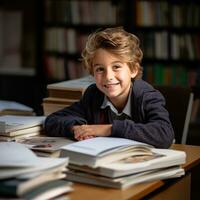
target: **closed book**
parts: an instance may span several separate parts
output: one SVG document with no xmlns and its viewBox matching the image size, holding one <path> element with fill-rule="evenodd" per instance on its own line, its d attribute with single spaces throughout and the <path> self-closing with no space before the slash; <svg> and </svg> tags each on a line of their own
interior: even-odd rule
<svg viewBox="0 0 200 200">
<path fill-rule="evenodd" d="M 77 182 L 89 184 L 106 187 L 121 189 L 125 189 L 131 186 L 141 183 L 143 183 L 151 181 L 160 180 L 178 177 L 184 175 L 184 169 L 178 166 L 173 167 L 147 171 L 141 173 L 133 174 L 128 176 L 124 176 L 117 178 L 110 178 L 97 175 L 90 174 L 88 173 L 84 173 L 80 171 L 74 170 L 69 170 L 67 173 L 67 180 Z"/>
<path fill-rule="evenodd" d="M 16 131 L 41 125 L 42 126 L 44 122 L 45 118 L 45 116 L 20 116 L 10 115 L 6 115 L 4 116 L 0 116 L 0 135 L 10 135 L 10 133 Z"/>
<path fill-rule="evenodd" d="M 28 178 L 27 177 L 19 176 L 15 178 L 10 179 L 0 180 L 0 194 L 1 196 L 20 197 L 34 188 L 39 186 L 50 181 L 64 178 L 66 175 L 63 174 L 62 171 L 58 170 L 56 171 L 54 170 L 40 173 L 34 173 L 32 177 Z"/>
<path fill-rule="evenodd" d="M 28 192 L 20 193 L 16 194 L 15 191 L 16 193 L 15 187 L 9 186 L 9 190 L 7 190 L 8 188 L 4 189 L 1 185 L 0 193 L 1 197 L 19 197 L 23 199 L 27 199 L 34 200 L 39 199 L 44 200 L 51 199 L 68 192 L 72 191 L 71 184 L 71 183 L 65 180 L 57 179 L 59 180 L 54 180 L 48 181 L 40 185 L 38 181 L 38 185 L 27 191 Z M 12 181 L 14 182 L 11 184 L 15 185 L 16 182 Z"/>
<path fill-rule="evenodd" d="M 33 108 L 30 107 L 25 105 L 18 102 L 13 101 L 1 100 L 0 101 L 0 115 L 33 115 L 35 114 Z"/>
<path fill-rule="evenodd" d="M 49 97 L 63 98 L 68 99 L 78 100 L 83 94 L 85 90 L 90 84 L 94 83 L 94 78 L 93 80 L 92 76 L 87 76 L 82 78 L 65 81 L 60 82 L 47 85 L 47 89 L 49 94 Z"/>
<path fill-rule="evenodd" d="M 43 103 L 59 104 L 68 105 L 73 103 L 77 101 L 76 99 L 65 99 L 53 97 L 48 97 L 43 99 Z"/>
<path fill-rule="evenodd" d="M 42 103 L 44 115 L 47 116 L 54 112 L 55 112 L 71 105 L 72 104 L 64 104 L 52 103 L 44 102 Z"/>
<path fill-rule="evenodd" d="M 37 125 L 39 126 L 35 126 L 28 128 L 26 128 L 18 130 L 12 130 L 14 131 L 10 130 L 8 133 L 8 131 L 3 133 L 0 132 L 0 135 L 8 136 L 13 137 L 11 136 L 16 136 L 23 135 L 31 133 L 36 133 L 40 134 L 38 133 L 42 132 L 43 128 L 41 125 Z"/>
<path fill-rule="evenodd" d="M 20 140 L 35 136 L 41 135 L 45 133 L 42 131 L 38 132 L 34 132 L 26 133 L 21 135 L 13 136 L 4 136 L 0 135 L 0 141 L 9 142 L 18 142 Z"/>
</svg>

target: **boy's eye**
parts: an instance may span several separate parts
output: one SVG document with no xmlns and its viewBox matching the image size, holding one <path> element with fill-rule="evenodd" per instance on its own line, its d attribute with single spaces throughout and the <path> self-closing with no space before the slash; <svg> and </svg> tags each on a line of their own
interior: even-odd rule
<svg viewBox="0 0 200 200">
<path fill-rule="evenodd" d="M 114 65 L 113 68 L 114 69 L 116 70 L 121 68 L 121 66 L 119 65 Z"/>
<path fill-rule="evenodd" d="M 94 70 L 98 73 L 100 73 L 104 71 L 104 68 L 102 67 L 98 67 Z"/>
</svg>

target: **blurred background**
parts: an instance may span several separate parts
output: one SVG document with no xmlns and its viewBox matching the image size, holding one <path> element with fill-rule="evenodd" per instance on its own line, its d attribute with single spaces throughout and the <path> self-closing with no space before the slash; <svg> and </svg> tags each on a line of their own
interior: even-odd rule
<svg viewBox="0 0 200 200">
<path fill-rule="evenodd" d="M 38 115 L 43 115 L 42 103 L 44 98 L 48 96 L 47 87 L 48 84 L 82 77 L 88 75 L 83 69 L 79 60 L 81 50 L 83 49 L 88 34 L 100 28 L 119 26 L 123 26 L 126 30 L 137 35 L 141 41 L 141 47 L 144 53 L 144 58 L 142 64 L 144 71 L 143 79 L 156 86 L 182 87 L 191 89 L 194 93 L 195 100 L 199 98 L 200 56 L 200 2 L 193 0 L 172 1 L 156 0 L 149 1 L 141 0 L 125 0 L 123 1 L 117 0 L 23 0 L 0 0 L 0 99 L 17 101 L 33 108 Z M 193 124 L 199 121 L 199 112 L 198 101 L 196 101 L 196 110 L 192 117 Z M 195 128 L 194 131 L 199 129 Z"/>
</svg>

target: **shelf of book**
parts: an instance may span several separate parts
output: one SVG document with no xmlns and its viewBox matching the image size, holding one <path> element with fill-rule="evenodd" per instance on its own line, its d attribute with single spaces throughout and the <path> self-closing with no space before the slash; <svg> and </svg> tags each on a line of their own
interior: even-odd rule
<svg viewBox="0 0 200 200">
<path fill-rule="evenodd" d="M 79 78 L 87 74 L 81 65 L 79 60 L 81 52 L 85 45 L 86 40 L 89 34 L 94 31 L 100 28 L 110 27 L 112 26 L 123 25 L 121 16 L 120 12 L 120 3 L 108 0 L 86 0 L 82 1 L 78 0 L 67 0 L 61 1 L 45 0 L 44 7 L 45 11 L 44 22 L 44 64 L 48 83 L 51 79 L 59 81 L 70 79 Z"/>
<path fill-rule="evenodd" d="M 126 23 L 125 25 L 127 29 L 135 34 L 140 38 L 142 47 L 144 54 L 144 60 L 143 65 L 145 73 L 148 74 L 152 69 L 148 69 L 150 65 L 153 70 L 156 74 L 160 74 L 160 69 L 163 71 L 170 71 L 177 80 L 166 82 L 165 77 L 161 75 L 160 81 L 157 80 L 157 75 L 148 75 L 152 78 L 146 76 L 143 78 L 150 82 L 153 84 L 191 87 L 196 85 L 197 79 L 199 75 L 200 47 L 199 39 L 200 28 L 199 30 L 200 21 L 199 19 L 200 3 L 196 1 L 170 1 L 154 0 L 148 1 L 144 0 L 140 1 L 139 0 L 135 1 L 126 0 L 125 6 L 127 11 Z M 181 75 L 185 78 L 181 81 L 178 80 Z M 181 71 L 180 75 L 173 72 L 171 71 Z M 158 65 L 163 66 L 157 69 Z"/>
<path fill-rule="evenodd" d="M 157 0 L 147 1 L 134 1 L 128 0 L 121 2 L 115 2 L 107 0 L 86 0 L 82 1 L 78 0 L 67 0 L 61 1 L 45 0 L 44 39 L 45 37 L 44 51 L 45 69 L 48 80 L 52 79 L 56 81 L 78 78 L 85 75 L 85 71 L 81 69 L 81 64 L 79 61 L 80 53 L 84 46 L 88 34 L 99 28 L 115 26 L 123 26 L 129 31 L 137 35 L 140 39 L 144 55 L 143 65 L 145 74 L 144 78 L 152 84 L 180 86 L 190 87 L 196 84 L 196 80 L 199 75 L 200 48 L 199 43 L 199 26 L 200 22 L 199 17 L 200 4 L 196 1 L 175 1 L 173 2 Z M 175 77 L 176 81 L 170 81 L 166 82 L 166 80 L 157 81 L 157 77 L 155 74 L 151 79 L 145 76 L 150 71 L 149 66 L 153 68 L 156 73 L 160 73 L 160 69 L 157 69 L 157 65 L 162 66 L 162 71 L 167 71 L 172 74 L 171 76 Z M 180 82 L 179 73 L 184 77 Z M 102 11 L 107 14 L 101 16 Z M 66 8 L 68 12 L 63 12 Z M 175 73 L 172 71 L 182 71 Z"/>
</svg>

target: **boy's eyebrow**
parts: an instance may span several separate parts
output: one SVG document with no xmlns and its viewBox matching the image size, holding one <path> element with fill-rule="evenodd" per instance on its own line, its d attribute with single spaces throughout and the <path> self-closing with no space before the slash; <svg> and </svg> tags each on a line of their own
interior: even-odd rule
<svg viewBox="0 0 200 200">
<path fill-rule="evenodd" d="M 96 68 L 94 67 L 104 66 L 101 64 L 94 64 L 93 67 Z"/>
<path fill-rule="evenodd" d="M 102 65 L 102 64 L 95 63 L 97 64 L 93 64 L 93 66 L 97 66 Z"/>
<path fill-rule="evenodd" d="M 105 66 L 103 64 L 97 63 L 93 65 L 94 67 L 97 66 Z M 122 62 L 120 61 L 115 61 L 110 64 L 119 64 L 117 63 L 122 64 Z"/>
</svg>

